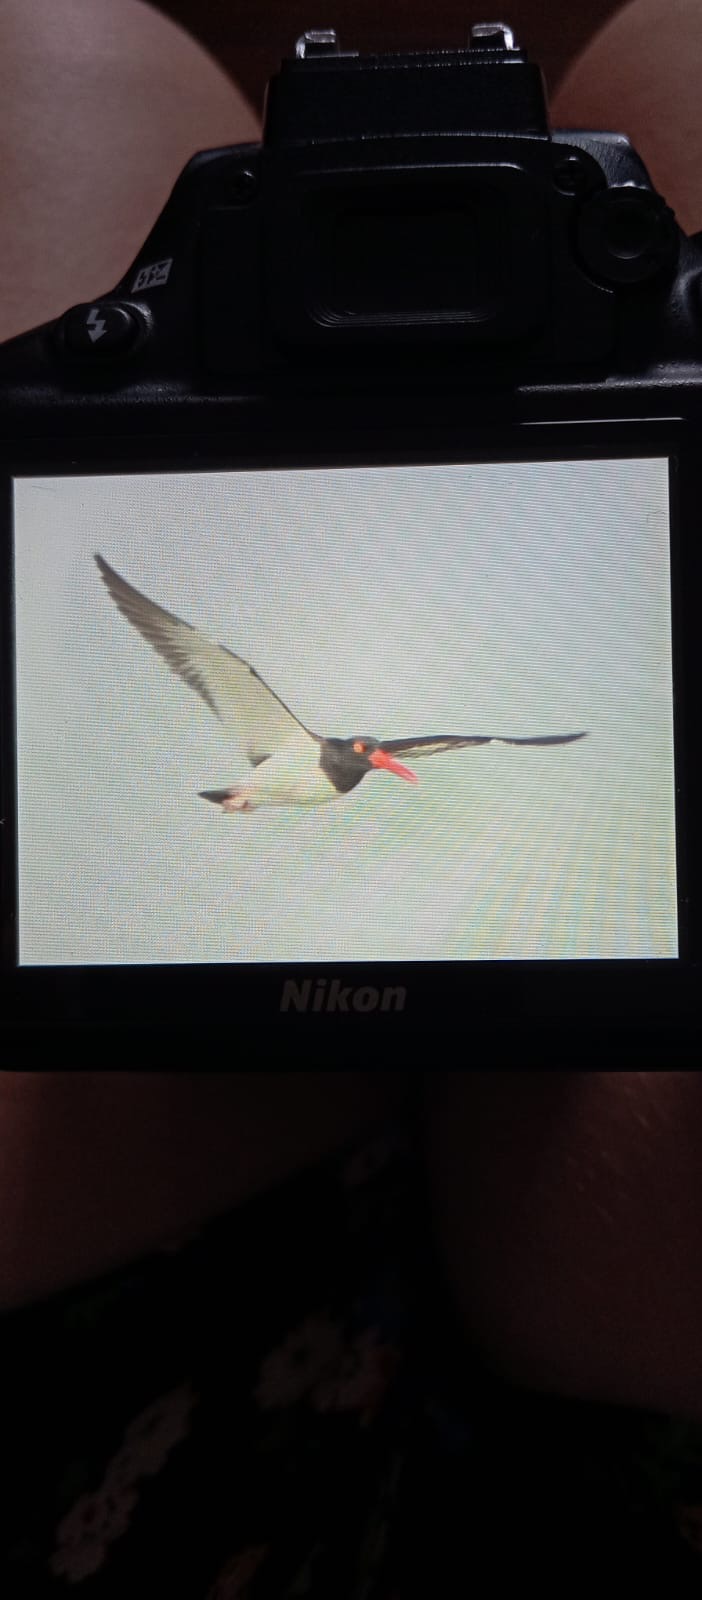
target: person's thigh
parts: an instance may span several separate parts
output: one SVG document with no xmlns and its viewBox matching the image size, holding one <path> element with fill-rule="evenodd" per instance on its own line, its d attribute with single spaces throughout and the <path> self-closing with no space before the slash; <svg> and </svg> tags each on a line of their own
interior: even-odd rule
<svg viewBox="0 0 702 1600">
<path fill-rule="evenodd" d="M 0 1309 L 49 1292 L 145 1250 L 165 1234 L 229 1207 L 331 1153 L 404 1105 L 401 1076 L 387 1073 L 241 1070 L 242 1041 L 234 1025 L 221 1062 L 204 1061 L 191 1073 L 0 1073 Z M 258 121 L 233 83 L 193 40 L 141 0 L 0 0 L 0 338 L 11 337 L 114 285 L 130 264 L 184 166 L 195 151 L 257 139 Z"/>
<path fill-rule="evenodd" d="M 218 65 L 190 37 L 141 0 L 1 0 L 0 19 L 0 340 L 58 315 L 69 306 L 109 289 L 123 275 L 150 229 L 185 163 L 197 150 L 256 139 L 259 127 L 250 106 Z"/>
<path fill-rule="evenodd" d="M 702 1082 L 695 1075 L 597 1074 L 577 1079 L 458 1077 L 445 1082 L 432 1107 L 429 1155 L 438 1242 L 468 1327 L 502 1366 L 527 1382 L 702 1413 L 700 1234 L 702 1219 L 699 1152 L 702 1139 Z M 8 336 L 112 285 L 131 261 L 185 161 L 197 149 L 256 137 L 253 115 L 218 68 L 187 38 L 137 0 L 5 0 L 0 13 L 0 221 L 0 336 Z M 595 41 L 555 98 L 555 123 L 612 126 L 630 133 L 686 227 L 700 226 L 699 13 L 695 0 L 637 0 Z M 49 1138 L 25 1185 L 34 1198 L 56 1125 L 41 1109 Z M 336 1096 L 329 1112 L 335 1127 L 314 1141 L 315 1152 L 338 1137 Z M 263 1148 L 271 1135 L 264 1125 L 245 1145 Z M 307 1129 L 312 1111 L 296 1101 L 298 1124 Z M 221 1163 L 226 1177 L 234 1157 L 225 1139 Z M 232 1198 L 225 1179 L 215 1195 L 219 1205 Z M 37 1107 L 25 1118 L 32 1149 Z M 166 1201 L 180 1180 L 168 1169 Z M 380 1109 L 364 1106 L 345 1126 Z M 160 1101 L 148 1124 L 159 1130 Z M 202 1157 L 201 1146 L 194 1182 L 199 1189 Z"/>
<path fill-rule="evenodd" d="M 110 287 L 129 265 L 185 162 L 196 150 L 256 138 L 259 129 L 253 111 L 218 65 L 188 36 L 141 0 L 3 0 L 0 16 L 0 338 L 6 338 Z M 553 99 L 554 125 L 609 127 L 628 133 L 648 163 L 654 179 L 688 230 L 702 226 L 702 122 L 698 110 L 702 57 L 702 14 L 696 0 L 633 0 L 595 38 L 573 66 Z"/>
<path fill-rule="evenodd" d="M 446 1075 L 434 1088 L 428 1157 L 437 1237 L 447 1276 L 468 1332 L 503 1372 L 534 1387 L 702 1416 L 702 1077 L 694 1072 L 642 1072 Z M 697 0 L 634 0 L 604 27 L 568 73 L 551 107 L 553 126 L 603 128 L 628 134 L 649 168 L 652 178 L 688 232 L 702 228 L 702 9 Z"/>
<path fill-rule="evenodd" d="M 436 1237 L 449 1284 L 468 1334 L 502 1373 L 525 1385 L 601 1401 L 624 1403 L 702 1418 L 702 1177 L 702 1076 L 697 1072 L 611 1072 L 545 1073 L 496 1070 L 473 1074 L 447 1073 L 432 1081 L 428 1161 Z"/>
<path fill-rule="evenodd" d="M 689 233 L 702 228 L 702 118 L 700 94 L 702 79 L 702 8 L 698 0 L 633 0 L 608 22 L 576 60 L 554 97 L 551 112 L 554 127 L 602 128 L 627 134 L 649 168 L 652 181 L 676 212 L 679 223 Z"/>
<path fill-rule="evenodd" d="M 211 1071 L 212 1041 L 203 1044 L 203 1058 L 192 1071 L 55 1071 L 0 1073 L 0 1311 L 42 1297 L 135 1258 L 177 1233 L 233 1208 L 330 1156 L 407 1112 L 407 1087 L 403 1074 L 384 1071 L 276 1070 L 265 1064 L 265 1040 L 260 1040 L 261 1066 L 242 1071 L 237 1060 L 247 1051 L 233 1018 L 231 1041 L 222 1040 L 218 1053 L 228 1064 Z"/>
</svg>

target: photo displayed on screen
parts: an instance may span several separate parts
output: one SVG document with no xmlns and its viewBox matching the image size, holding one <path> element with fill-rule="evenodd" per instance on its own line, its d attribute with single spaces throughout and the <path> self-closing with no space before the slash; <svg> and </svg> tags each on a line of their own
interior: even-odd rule
<svg viewBox="0 0 702 1600">
<path fill-rule="evenodd" d="M 677 955 L 668 465 L 662 458 L 172 474 L 17 478 L 14 484 L 19 960 L 27 965 L 189 963 L 673 958 Z"/>
</svg>

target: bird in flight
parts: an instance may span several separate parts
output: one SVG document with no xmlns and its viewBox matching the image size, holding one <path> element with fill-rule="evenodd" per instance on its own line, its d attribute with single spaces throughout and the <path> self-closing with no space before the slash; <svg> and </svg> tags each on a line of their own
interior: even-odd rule
<svg viewBox="0 0 702 1600">
<path fill-rule="evenodd" d="M 200 791 L 200 797 L 219 806 L 223 812 L 247 813 L 266 805 L 317 805 L 352 791 L 371 770 L 384 770 L 414 784 L 418 777 L 397 758 L 404 755 L 411 759 L 489 743 L 542 746 L 570 743 L 585 736 L 583 732 L 526 737 L 483 735 L 439 735 L 387 740 L 359 734 L 346 738 L 321 736 L 308 730 L 248 662 L 148 599 L 96 554 L 95 559 L 106 587 L 119 610 L 165 660 L 169 667 L 195 689 L 225 728 L 240 743 L 254 771 L 250 777 L 225 789 Z"/>
</svg>

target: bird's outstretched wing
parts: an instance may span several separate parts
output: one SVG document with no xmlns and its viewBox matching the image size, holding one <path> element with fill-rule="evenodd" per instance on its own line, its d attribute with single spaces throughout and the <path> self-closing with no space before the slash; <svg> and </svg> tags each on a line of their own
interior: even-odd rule
<svg viewBox="0 0 702 1600">
<path fill-rule="evenodd" d="M 421 736 L 415 739 L 381 740 L 382 749 L 393 755 L 406 755 L 414 759 L 470 746 L 476 746 L 491 743 L 522 745 L 544 746 L 568 743 L 586 737 L 586 731 L 564 735 L 550 735 L 526 737 L 514 737 L 479 735 L 465 736 L 454 735 L 442 736 Z"/>
<path fill-rule="evenodd" d="M 314 738 L 264 681 L 250 664 L 224 647 L 210 640 L 190 625 L 149 600 L 112 569 L 100 555 L 96 553 L 95 560 L 108 591 L 121 612 L 165 660 L 170 668 L 195 689 L 218 719 L 241 744 L 250 762 L 255 766 L 271 755 L 293 735 L 301 731 Z"/>
</svg>

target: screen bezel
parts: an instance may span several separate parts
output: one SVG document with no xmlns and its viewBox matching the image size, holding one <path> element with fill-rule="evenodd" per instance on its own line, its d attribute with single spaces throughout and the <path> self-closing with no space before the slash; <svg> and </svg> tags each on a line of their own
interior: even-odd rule
<svg viewBox="0 0 702 1600">
<path fill-rule="evenodd" d="M 312 1030 L 318 1045 L 347 1033 L 351 1054 L 377 1033 L 406 1038 L 405 1049 L 428 1030 L 442 1039 L 450 1023 L 465 1026 L 468 1054 L 489 1040 L 494 1051 L 507 1045 L 510 1058 L 551 1059 L 563 1066 L 593 1024 L 615 1031 L 621 1050 L 636 1038 L 647 1052 L 657 1031 L 665 1053 L 665 1038 L 682 1040 L 698 1022 L 700 851 L 692 820 L 699 813 L 700 793 L 691 712 L 699 676 L 695 596 L 701 593 L 694 507 L 702 503 L 702 465 L 693 427 L 680 417 L 665 420 L 519 424 L 490 429 L 436 427 L 354 430 L 353 448 L 331 428 L 295 440 L 289 428 L 248 430 L 238 438 L 134 436 L 24 440 L 3 452 L 0 491 L 2 626 L 2 905 L 3 1013 L 16 1036 L 35 1037 L 62 1028 L 181 1034 L 183 1029 L 227 1030 L 235 1013 L 243 1035 L 293 1037 L 299 1049 Z M 44 476 L 219 471 L 625 458 L 665 457 L 669 462 L 675 800 L 679 954 L 676 959 L 550 961 L 255 963 L 73 967 L 19 966 L 16 934 L 18 897 L 12 553 L 12 481 L 18 475 Z M 286 978 L 354 986 L 404 987 L 407 997 L 403 1012 L 280 1011 L 282 984 Z"/>
</svg>

